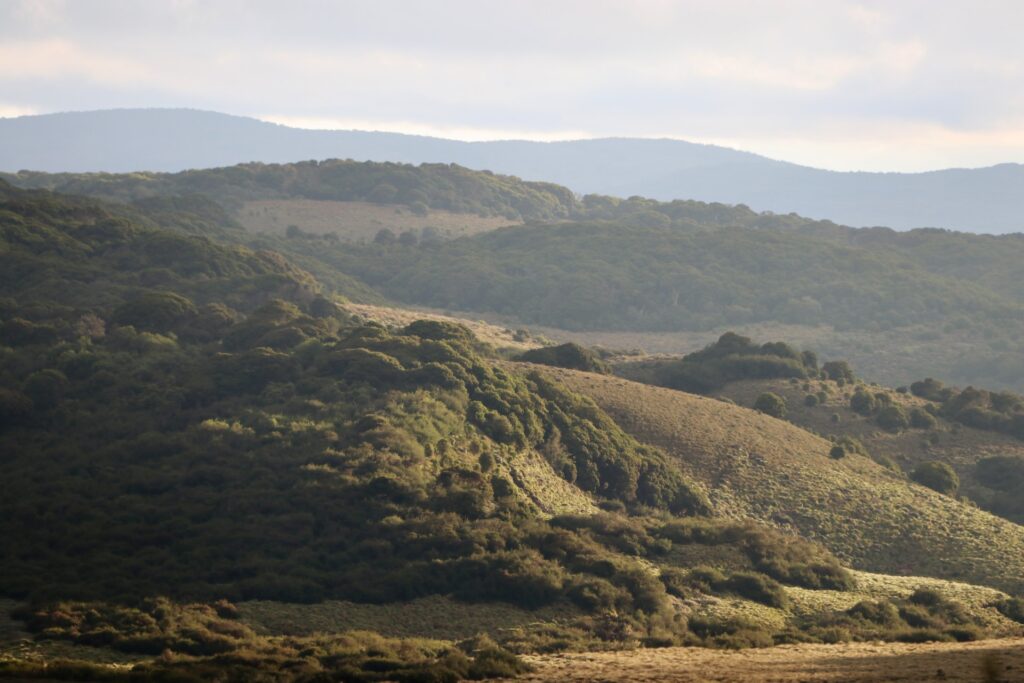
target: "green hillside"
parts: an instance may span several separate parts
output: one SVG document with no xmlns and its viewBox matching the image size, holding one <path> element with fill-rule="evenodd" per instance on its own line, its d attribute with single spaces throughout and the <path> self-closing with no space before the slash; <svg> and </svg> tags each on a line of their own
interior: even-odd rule
<svg viewBox="0 0 1024 683">
<path fill-rule="evenodd" d="M 772 321 L 809 324 L 825 323 L 848 328 L 938 323 L 955 314 L 978 320 L 1008 319 L 1020 314 L 1018 303 L 971 283 L 928 272 L 906 257 L 844 246 L 791 233 L 732 228 L 687 230 L 661 226 L 634 226 L 610 223 L 574 223 L 508 228 L 435 246 L 368 245 L 327 255 L 337 267 L 398 300 L 458 310 L 491 311 L 532 323 L 567 329 L 638 330 L 708 329 L 718 325 Z"/>
<path fill-rule="evenodd" d="M 426 164 L 415 166 L 405 164 L 328 160 L 285 164 L 245 164 L 225 168 L 183 171 L 179 173 L 87 174 L 49 174 L 28 172 L 0 174 L 0 178 L 21 187 L 92 196 L 128 203 L 156 197 L 203 194 L 234 210 L 247 200 L 299 198 L 344 201 L 364 201 L 390 205 L 401 205 L 417 212 L 432 208 L 457 212 L 502 216 L 511 220 L 553 220 L 568 217 L 577 204 L 571 191 L 551 183 L 525 182 L 513 177 L 473 171 L 453 164 Z"/>
<path fill-rule="evenodd" d="M 1024 391 L 1024 362 L 1021 358 L 1024 241 L 1018 235 L 988 236 L 929 229 L 898 232 L 885 228 L 855 229 L 796 216 L 754 212 L 744 206 L 589 195 L 579 198 L 564 188 L 443 164 L 408 165 L 330 161 L 272 165 L 254 164 L 170 174 L 49 174 L 26 172 L 1 176 L 18 186 L 48 188 L 134 204 L 130 210 L 170 227 L 168 203 L 193 214 L 174 229 L 216 229 L 220 241 L 283 253 L 332 291 L 364 303 L 392 302 L 503 316 L 514 326 L 535 325 L 564 330 L 629 333 L 628 346 L 686 353 L 697 346 L 663 339 L 664 332 L 684 331 L 692 334 L 729 329 L 797 338 L 827 355 L 854 359 L 867 378 L 905 383 L 927 374 L 950 382 Z"/>
<path fill-rule="evenodd" d="M 1014 591 L 1021 576 L 1014 532 L 943 497 L 893 479 L 869 462 L 847 472 L 859 521 L 799 518 L 812 501 L 805 476 L 747 478 L 732 491 L 681 454 L 677 440 L 653 438 L 592 388 L 612 379 L 502 360 L 463 326 L 420 320 L 395 328 L 359 322 L 346 315 L 316 278 L 278 253 L 231 244 L 231 227 L 206 223 L 217 211 L 198 202 L 159 202 L 143 211 L 3 186 L 0 202 L 0 356 L 0 447 L 6 458 L 0 512 L 0 585 L 4 596 L 25 603 L 14 614 L 39 641 L 44 660 L 71 642 L 72 658 L 137 663 L 139 676 L 203 678 L 231 669 L 241 681 L 259 674 L 300 681 L 343 670 L 350 680 L 421 680 L 428 670 L 449 678 L 502 676 L 522 669 L 509 652 L 686 644 L 735 647 L 833 639 L 837 627 L 851 639 L 969 639 L 1016 631 L 1014 604 L 1004 592 L 927 579 L 899 580 L 850 572 L 826 547 L 866 567 L 919 572 Z M 465 613 L 499 641 L 419 642 L 350 631 L 368 625 L 389 630 L 384 615 L 426 603 L 434 620 Z M 363 617 L 319 636 L 253 628 L 254 620 L 328 600 L 362 605 Z M 793 427 L 773 433 L 773 422 L 758 426 L 758 450 L 800 453 L 801 463 L 818 465 L 823 441 Z M 907 514 L 912 507 L 930 526 L 938 556 L 908 542 L 899 568 L 873 559 L 887 549 L 880 528 L 923 542 L 924 524 Z M 764 500 L 739 504 L 749 489 L 800 505 L 786 524 Z M 51 677 L 116 676 L 119 671 L 80 663 L 45 670 Z M 44 670 L 17 657 L 0 661 L 0 676 L 39 676 Z M 897 515 L 862 490 L 865 481 L 907 505 Z M 738 409 L 711 402 L 704 426 L 733 421 Z M 964 567 L 995 534 L 1005 554 Z M 953 509 L 966 516 L 974 546 L 945 524 Z M 864 617 L 856 609 L 863 600 L 883 605 L 884 621 Z M 587 350 L 572 346 L 567 356 L 599 367 Z M 721 449 L 711 433 L 701 441 L 711 454 Z M 701 400 L 671 391 L 672 401 Z M 503 629 L 511 612 L 520 626 Z"/>
</svg>

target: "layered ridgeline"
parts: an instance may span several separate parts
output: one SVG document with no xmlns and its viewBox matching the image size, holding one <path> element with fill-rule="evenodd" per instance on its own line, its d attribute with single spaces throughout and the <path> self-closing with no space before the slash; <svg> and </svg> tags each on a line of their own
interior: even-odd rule
<svg viewBox="0 0 1024 683">
<path fill-rule="evenodd" d="M 730 328 L 794 339 L 827 355 L 851 359 L 865 376 L 904 384 L 929 374 L 949 382 L 1024 390 L 1024 368 L 1019 351 L 1024 316 L 1020 303 L 1024 291 L 1018 265 L 1024 258 L 1024 241 L 1018 236 L 981 236 L 934 230 L 853 229 L 791 215 L 760 214 L 742 206 L 574 195 L 564 188 L 441 164 L 420 166 L 330 161 L 279 165 L 254 164 L 173 174 L 16 174 L 5 176 L 15 184 L 83 193 L 133 204 L 135 210 L 150 214 L 163 202 L 205 216 L 207 225 L 245 227 L 217 238 L 284 253 L 335 291 L 364 302 L 392 301 L 506 317 L 517 325 L 544 326 L 577 332 L 616 332 L 615 344 L 672 352 L 693 350 Z"/>
<path fill-rule="evenodd" d="M 330 674 L 350 680 L 445 680 L 513 674 L 522 666 L 502 646 L 522 651 L 685 643 L 727 646 L 852 639 L 969 639 L 1017 630 L 1022 605 L 999 590 L 1016 591 L 1024 565 L 1016 528 L 950 499 L 891 477 L 871 461 L 832 464 L 813 435 L 739 408 L 672 392 L 703 404 L 701 415 L 675 414 L 675 423 L 694 443 L 647 434 L 607 412 L 590 385 L 607 377 L 502 361 L 461 326 L 420 320 L 397 330 L 353 320 L 333 302 L 316 279 L 278 254 L 221 244 L 185 231 L 196 218 L 167 206 L 148 218 L 94 202 L 6 188 L 0 206 L 0 264 L 3 270 L 0 334 L 0 450 L 5 454 L 4 495 L 0 500 L 0 583 L 5 596 L 27 603 L 15 615 L 44 641 L 65 640 L 81 645 L 71 656 L 138 660 L 136 675 L 252 678 L 258 668 L 286 681 Z M 806 464 L 835 469 L 822 496 L 855 490 L 858 536 L 876 555 L 849 552 L 848 523 L 805 524 L 799 507 L 784 521 L 768 504 L 739 506 L 744 496 L 805 504 L 807 477 L 766 479 L 751 471 L 725 484 L 702 469 L 698 442 L 715 452 L 719 427 L 737 419 L 753 423 L 728 437 L 746 453 L 798 451 Z M 887 547 L 907 570 L 939 577 L 898 579 L 844 569 L 829 545 L 865 568 L 880 568 Z M 338 600 L 327 635 L 302 635 L 280 612 L 313 616 L 322 600 Z M 49 678 L 131 675 L 125 670 L 66 664 L 44 669 Z M 377 624 L 388 636 L 441 635 L 448 641 L 399 640 L 343 630 Z M 5 658 L 0 673 L 42 676 L 39 663 Z M 1004 550 L 977 563 L 979 544 Z M 431 604 L 426 630 L 410 621 Z M 817 537 L 822 544 L 778 532 L 779 527 Z M 927 540 L 939 554 L 906 543 L 906 538 Z M 947 583 L 943 578 L 970 579 L 987 587 Z M 472 632 L 437 625 L 463 622 Z"/>
<path fill-rule="evenodd" d="M 978 231 L 1002 232 L 1022 230 L 1024 207 L 1019 190 L 1024 170 L 1018 163 L 975 169 L 951 169 L 921 173 L 833 172 L 770 159 L 748 152 L 679 140 L 614 138 L 550 142 L 504 141 L 468 142 L 381 132 L 306 130 L 213 112 L 178 109 L 125 109 L 87 112 L 69 112 L 0 120 L 0 170 L 172 171 L 223 166 L 249 161 L 281 162 L 330 157 L 411 163 L 452 162 L 535 180 L 555 181 L 578 192 L 624 196 L 641 195 L 667 200 L 685 198 L 732 203 L 744 202 L 759 209 L 829 218 L 853 225 L 886 225 L 903 229 L 932 226 Z"/>
</svg>

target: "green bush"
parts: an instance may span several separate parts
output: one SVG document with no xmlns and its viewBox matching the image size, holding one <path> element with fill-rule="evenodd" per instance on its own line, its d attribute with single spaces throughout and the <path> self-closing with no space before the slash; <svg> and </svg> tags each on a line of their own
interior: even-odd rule
<svg viewBox="0 0 1024 683">
<path fill-rule="evenodd" d="M 721 586 L 721 590 L 733 593 L 753 601 L 775 608 L 784 609 L 789 605 L 788 598 L 783 588 L 778 582 L 763 574 L 752 572 L 738 572 L 729 576 L 727 580 Z"/>
<path fill-rule="evenodd" d="M 937 420 L 932 414 L 927 411 L 920 408 L 915 408 L 910 411 L 910 426 L 916 429 L 928 430 L 933 429 L 937 426 Z"/>
<path fill-rule="evenodd" d="M 610 374 L 611 368 L 593 351 L 574 343 L 570 342 L 558 346 L 544 347 L 527 351 L 518 356 L 516 360 L 603 374 Z"/>
<path fill-rule="evenodd" d="M 907 429 L 910 425 L 910 419 L 905 409 L 897 403 L 883 407 L 878 413 L 876 417 L 877 424 L 887 431 L 894 432 L 899 432 Z"/>
<path fill-rule="evenodd" d="M 174 329 L 198 313 L 196 306 L 186 297 L 170 292 L 150 292 L 129 301 L 115 309 L 111 321 L 117 325 L 132 326 L 139 330 L 155 332 L 166 332 Z"/>
<path fill-rule="evenodd" d="M 940 401 L 944 400 L 943 393 L 944 387 L 942 382 L 931 378 L 925 378 L 927 379 L 915 382 L 910 385 L 910 391 L 916 396 L 933 401 Z"/>
<path fill-rule="evenodd" d="M 664 386 L 690 392 L 708 394 L 730 382 L 746 379 L 762 379 L 785 378 L 796 380 L 817 374 L 816 361 L 812 354 L 800 353 L 788 345 L 780 342 L 772 342 L 759 345 L 747 338 L 728 331 L 720 337 L 718 341 L 699 351 L 689 354 L 679 361 L 666 364 L 656 369 L 654 381 Z"/>
<path fill-rule="evenodd" d="M 767 415 L 781 419 L 785 417 L 786 413 L 786 401 L 780 396 L 771 392 L 766 392 L 759 395 L 755 401 L 753 408 Z"/>
<path fill-rule="evenodd" d="M 1007 618 L 1020 624 L 1024 624 L 1024 599 L 1014 597 L 1001 601 L 996 605 L 999 612 Z"/>
<path fill-rule="evenodd" d="M 875 396 L 866 391 L 863 387 L 859 387 L 850 398 L 850 407 L 854 412 L 864 416 L 868 416 L 874 413 L 877 408 L 877 401 Z"/>
<path fill-rule="evenodd" d="M 1017 493 L 1024 490 L 1024 456 L 1018 455 L 995 455 L 980 459 L 975 465 L 975 476 L 980 483 L 995 490 L 1010 493 Z"/>
<path fill-rule="evenodd" d="M 910 476 L 912 480 L 945 495 L 955 495 L 959 488 L 959 478 L 955 471 L 946 463 L 937 461 L 923 462 L 915 468 Z"/>
<path fill-rule="evenodd" d="M 836 381 L 841 381 L 845 383 L 851 383 L 855 381 L 855 376 L 849 364 L 845 361 L 828 361 L 822 367 L 822 374 L 828 379 Z"/>
</svg>

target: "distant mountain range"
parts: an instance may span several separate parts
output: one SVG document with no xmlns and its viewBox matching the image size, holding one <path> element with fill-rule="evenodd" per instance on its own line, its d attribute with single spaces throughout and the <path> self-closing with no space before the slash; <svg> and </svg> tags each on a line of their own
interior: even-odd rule
<svg viewBox="0 0 1024 683">
<path fill-rule="evenodd" d="M 883 225 L 899 229 L 938 227 L 977 232 L 1024 232 L 1024 164 L 1004 164 L 980 169 L 952 169 L 921 173 L 834 172 L 797 165 L 727 148 L 675 140 L 614 138 L 544 143 L 525 141 L 470 142 L 379 132 L 305 130 L 219 113 L 181 109 L 127 109 L 53 114 L 0 119 L 0 171 L 168 171 L 225 166 L 247 161 L 286 162 L 308 159 L 344 158 L 412 163 L 445 162 L 566 185 L 577 192 L 625 196 L 640 195 L 662 200 L 686 199 L 747 205 L 758 211 L 793 212 L 855 226 Z"/>
</svg>

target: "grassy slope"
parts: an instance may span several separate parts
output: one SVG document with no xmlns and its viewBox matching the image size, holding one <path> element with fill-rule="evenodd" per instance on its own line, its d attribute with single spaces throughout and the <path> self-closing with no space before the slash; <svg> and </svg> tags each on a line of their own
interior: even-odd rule
<svg viewBox="0 0 1024 683">
<path fill-rule="evenodd" d="M 866 458 L 853 456 L 837 461 L 828 458 L 829 442 L 786 422 L 716 400 L 620 379 L 552 368 L 549 372 L 593 399 L 634 437 L 662 447 L 679 459 L 688 475 L 707 486 L 720 513 L 765 520 L 819 541 L 857 568 L 893 574 L 917 574 L 978 583 L 1013 591 L 1024 590 L 1024 528 L 908 482 Z"/>
<path fill-rule="evenodd" d="M 957 425 L 939 417 L 936 429 L 926 431 L 911 429 L 895 434 L 882 430 L 872 417 L 860 416 L 849 408 L 849 396 L 853 390 L 850 386 L 840 389 L 833 381 L 815 380 L 811 382 L 812 393 L 824 389 L 829 395 L 827 403 L 813 407 L 804 406 L 803 399 L 807 393 L 801 384 L 792 384 L 784 380 L 749 380 L 730 383 L 718 393 L 742 405 L 750 406 L 761 392 L 771 391 L 784 397 L 788 403 L 786 420 L 820 434 L 848 435 L 859 439 L 872 454 L 890 458 L 908 472 L 921 462 L 936 460 L 947 462 L 956 470 L 961 480 L 961 493 L 974 500 L 982 500 L 993 492 L 977 482 L 974 476 L 974 466 L 977 461 L 991 455 L 1024 454 L 1024 442 L 1004 434 Z M 873 391 L 888 391 L 894 401 L 909 410 L 913 407 L 922 407 L 929 402 L 914 396 L 874 387 Z M 841 416 L 838 423 L 831 422 L 833 413 Z M 926 440 L 929 435 L 934 439 L 933 443 Z"/>
</svg>

